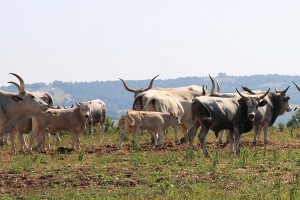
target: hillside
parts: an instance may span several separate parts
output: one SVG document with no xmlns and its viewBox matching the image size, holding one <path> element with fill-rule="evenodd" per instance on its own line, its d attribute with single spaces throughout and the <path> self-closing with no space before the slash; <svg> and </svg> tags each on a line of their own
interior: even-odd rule
<svg viewBox="0 0 300 200">
<path fill-rule="evenodd" d="M 84 82 L 69 82 L 55 81 L 49 84 L 41 83 L 27 84 L 27 90 L 32 91 L 47 91 L 53 95 L 56 105 L 62 104 L 66 106 L 70 106 L 75 103 L 99 98 L 107 104 L 108 114 L 112 119 L 119 119 L 122 114 L 127 110 L 131 108 L 133 100 L 133 94 L 125 90 L 121 81 L 117 80 L 118 81 L 106 81 Z M 280 90 L 284 90 L 287 86 L 291 86 L 287 93 L 291 98 L 290 103 L 292 106 L 296 105 L 300 105 L 300 94 L 294 86 L 292 82 L 293 81 L 300 84 L 300 76 L 298 75 L 293 76 L 273 74 L 263 75 L 239 76 L 228 76 L 224 73 L 219 73 L 218 77 L 212 77 L 219 82 L 221 86 L 221 92 L 235 92 L 235 87 L 241 90 L 240 86 L 246 86 L 252 89 L 266 90 L 270 87 L 273 92 L 275 87 Z M 154 82 L 153 87 L 178 87 L 190 85 L 206 85 L 210 90 L 211 84 L 208 76 L 204 77 L 183 77 L 175 79 L 169 79 L 163 80 L 158 78 Z M 134 80 L 126 81 L 129 87 L 135 89 L 148 87 L 150 81 L 152 77 L 149 77 L 149 80 Z M 286 122 L 293 113 L 289 113 L 278 118 L 276 122 Z M 2 87 L 0 89 L 7 91 L 16 91 L 15 86 L 11 85 L 10 86 Z"/>
</svg>

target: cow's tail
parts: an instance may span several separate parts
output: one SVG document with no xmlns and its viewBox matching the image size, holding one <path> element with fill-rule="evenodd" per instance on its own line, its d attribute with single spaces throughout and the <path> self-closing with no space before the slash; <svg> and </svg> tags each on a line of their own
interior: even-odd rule
<svg viewBox="0 0 300 200">
<path fill-rule="evenodd" d="M 196 118 L 203 120 L 208 121 L 212 120 L 212 115 L 210 111 L 207 106 L 198 100 L 195 100 L 194 98 L 192 105 L 192 119 L 194 120 Z"/>
<path fill-rule="evenodd" d="M 141 96 L 137 96 L 134 100 L 133 107 L 132 105 L 132 110 L 141 110 L 143 108 L 142 104 L 142 100 L 143 96 L 139 95 Z"/>
<path fill-rule="evenodd" d="M 135 122 L 134 118 L 132 116 L 128 110 L 127 113 L 127 117 L 126 118 L 130 126 L 133 126 Z"/>
<path fill-rule="evenodd" d="M 156 112 L 157 111 L 161 112 L 161 110 L 156 110 L 155 105 L 156 101 L 155 98 L 151 97 L 149 98 L 148 98 L 146 103 L 142 110 L 145 111 L 152 111 L 154 110 L 149 110 L 150 103 L 151 104 L 152 104 Z"/>
</svg>

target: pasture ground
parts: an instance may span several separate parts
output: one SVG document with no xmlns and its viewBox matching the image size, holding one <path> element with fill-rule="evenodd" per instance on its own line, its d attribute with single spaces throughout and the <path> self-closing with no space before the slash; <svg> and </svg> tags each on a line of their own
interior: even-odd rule
<svg viewBox="0 0 300 200">
<path fill-rule="evenodd" d="M 229 156 L 229 145 L 218 146 L 214 134 L 209 134 L 208 143 L 209 157 L 203 157 L 202 152 L 199 148 L 198 139 L 194 141 L 194 154 L 188 150 L 188 144 L 177 145 L 173 141 L 174 135 L 171 130 L 167 135 L 163 147 L 155 148 L 150 143 L 149 134 L 140 135 L 140 148 L 134 148 L 130 141 L 132 136 L 127 137 L 122 150 L 117 149 L 119 133 L 87 135 L 83 135 L 81 140 L 82 150 L 75 152 L 57 151 L 58 147 L 70 147 L 70 135 L 66 134 L 62 136 L 62 140 L 59 145 L 55 145 L 54 139 L 51 139 L 53 149 L 45 153 L 12 153 L 9 146 L 0 147 L 0 199 L 211 199 L 300 199 L 300 130 L 280 132 L 274 130 L 269 133 L 270 143 L 264 146 L 261 140 L 257 147 L 251 144 L 253 133 L 243 134 L 241 154 L 237 156 Z"/>
</svg>

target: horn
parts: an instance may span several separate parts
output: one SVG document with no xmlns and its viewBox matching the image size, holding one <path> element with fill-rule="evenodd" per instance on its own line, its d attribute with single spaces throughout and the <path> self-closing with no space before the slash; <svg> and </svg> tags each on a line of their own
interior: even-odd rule
<svg viewBox="0 0 300 200">
<path fill-rule="evenodd" d="M 158 75 L 154 77 L 151 81 L 148 87 L 148 88 L 142 90 L 141 92 L 147 91 L 148 90 L 152 88 L 152 85 L 155 78 L 159 76 L 160 75 Z"/>
<path fill-rule="evenodd" d="M 275 85 L 275 92 L 278 93 L 280 92 L 276 87 Z"/>
<path fill-rule="evenodd" d="M 300 88 L 299 87 L 296 83 L 292 81 L 298 90 L 300 93 Z"/>
<path fill-rule="evenodd" d="M 248 98 L 246 97 L 239 92 L 237 88 L 236 89 L 237 93 L 243 98 Z"/>
<path fill-rule="evenodd" d="M 20 89 L 19 83 L 18 85 L 16 82 L 10 81 L 11 82 L 7 82 L 12 84 L 15 85 L 18 89 L 19 91 Z"/>
<path fill-rule="evenodd" d="M 269 93 L 270 89 L 270 87 L 267 92 L 263 95 L 260 97 L 258 98 L 261 99 L 262 99 Z"/>
<path fill-rule="evenodd" d="M 26 93 L 24 80 L 18 75 L 14 73 L 9 73 L 12 75 L 13 75 L 19 79 L 20 83 L 20 84 L 19 87 L 20 85 L 19 89 L 20 93 Z"/>
<path fill-rule="evenodd" d="M 285 94 L 289 88 L 291 86 L 288 86 L 285 90 L 281 92 L 282 95 L 286 95 Z"/>
<path fill-rule="evenodd" d="M 217 89 L 216 93 L 220 93 L 220 86 L 218 80 L 217 82 Z"/>
<path fill-rule="evenodd" d="M 245 86 L 241 86 L 244 91 L 246 91 L 251 94 L 255 94 L 252 90 Z"/>
<path fill-rule="evenodd" d="M 202 95 L 205 96 L 206 94 L 206 90 L 204 86 L 204 85 L 203 83 L 202 90 Z"/>
<path fill-rule="evenodd" d="M 134 93 L 136 90 L 129 88 L 123 79 L 119 78 L 122 82 L 124 86 L 127 91 L 132 92 Z"/>
<path fill-rule="evenodd" d="M 211 89 L 210 94 L 213 94 L 215 89 L 215 85 L 214 81 L 210 75 L 209 73 L 209 77 L 210 79 L 212 84 L 212 88 Z"/>
</svg>

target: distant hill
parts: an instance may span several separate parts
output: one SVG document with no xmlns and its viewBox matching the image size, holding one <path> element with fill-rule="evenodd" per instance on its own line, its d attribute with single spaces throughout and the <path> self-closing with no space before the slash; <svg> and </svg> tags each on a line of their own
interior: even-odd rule
<svg viewBox="0 0 300 200">
<path fill-rule="evenodd" d="M 106 81 L 84 82 L 69 82 L 55 81 L 49 84 L 41 83 L 27 84 L 26 89 L 30 91 L 47 91 L 53 95 L 56 105 L 64 105 L 68 107 L 75 103 L 99 98 L 107 104 L 108 114 L 113 120 L 119 119 L 121 115 L 125 113 L 126 110 L 131 109 L 133 101 L 133 94 L 125 90 L 121 81 Z M 291 86 L 287 93 L 291 97 L 290 104 L 294 106 L 296 105 L 300 105 L 300 94 L 294 86 L 292 80 L 300 85 L 300 76 L 298 75 L 293 76 L 273 74 L 263 75 L 239 76 L 228 76 L 224 73 L 219 73 L 219 75 L 213 78 L 221 84 L 221 92 L 235 92 L 235 88 L 242 90 L 240 86 L 246 86 L 252 89 L 266 90 L 270 87 L 273 92 L 276 85 L 278 90 L 282 90 L 289 86 Z M 208 76 L 202 77 L 193 76 L 195 77 L 183 77 L 175 79 L 169 79 L 163 80 L 158 78 L 154 82 L 153 87 L 180 87 L 190 85 L 206 85 L 210 91 L 211 84 Z M 147 80 L 132 80 L 126 81 L 129 87 L 135 89 L 148 87 L 151 77 Z M 293 112 L 283 115 L 277 119 L 276 123 L 282 122 L 286 123 L 293 113 Z M 12 85 L 1 88 L 0 89 L 7 91 L 16 91 L 16 87 Z"/>
</svg>

